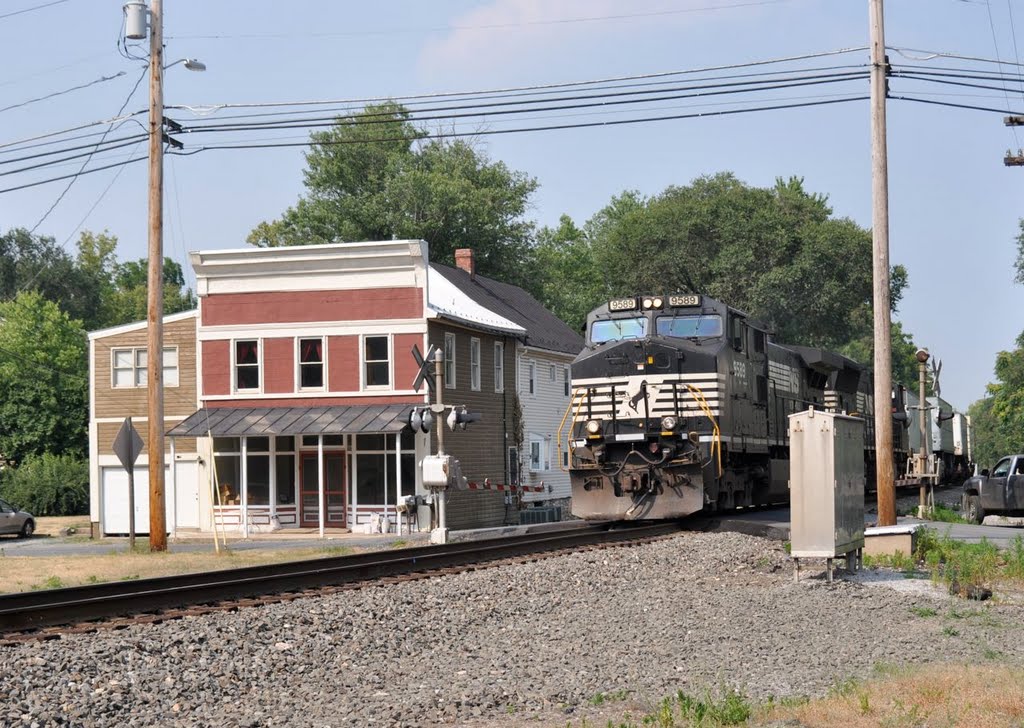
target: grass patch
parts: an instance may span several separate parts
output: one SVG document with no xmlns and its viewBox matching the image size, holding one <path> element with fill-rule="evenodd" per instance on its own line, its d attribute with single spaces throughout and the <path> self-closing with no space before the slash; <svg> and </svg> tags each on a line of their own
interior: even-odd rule
<svg viewBox="0 0 1024 728">
<path fill-rule="evenodd" d="M 600 706 L 608 702 L 620 702 L 626 700 L 630 694 L 625 689 L 612 692 L 598 692 L 588 700 L 589 705 Z"/>
<path fill-rule="evenodd" d="M 856 689 L 833 694 L 795 707 L 772 702 L 755 711 L 753 725 L 782 724 L 786 721 L 808 728 L 839 726 L 846 728 L 862 728 L 887 726 L 1018 726 L 1024 714 L 1024 670 L 1018 667 L 988 664 L 966 666 L 942 664 L 918 668 L 898 668 L 870 680 L 857 683 Z"/>
<path fill-rule="evenodd" d="M 902 551 L 897 550 L 894 554 L 866 555 L 863 558 L 864 566 L 868 568 L 877 568 L 881 567 L 890 568 L 907 573 L 914 573 L 917 569 L 917 560 L 911 555 L 904 554 Z"/>
<path fill-rule="evenodd" d="M 389 548 L 394 549 L 399 549 L 408 547 L 410 542 L 407 540 L 401 539 L 393 541 L 388 545 Z"/>
<path fill-rule="evenodd" d="M 931 521 L 958 524 L 966 524 L 970 522 L 961 515 L 959 510 L 951 508 L 941 504 L 935 504 L 932 508 L 924 508 L 923 519 Z"/>
<path fill-rule="evenodd" d="M 933 617 L 937 615 L 938 613 L 936 609 L 929 607 L 911 607 L 910 611 L 916 616 L 924 618 Z"/>
<path fill-rule="evenodd" d="M 345 546 L 333 546 L 325 548 L 310 548 L 225 551 L 219 554 L 212 551 L 202 552 L 176 552 L 173 544 L 168 552 L 149 553 L 147 549 L 130 552 L 126 550 L 114 553 L 53 556 L 24 556 L 9 552 L 3 559 L 3 566 L 0 570 L 0 592 L 14 592 L 147 578 L 312 559 L 350 554 L 356 550 Z M 43 584 L 38 584 L 42 574 L 51 575 Z"/>
<path fill-rule="evenodd" d="M 607 720 L 607 728 L 715 728 L 746 724 L 753 714 L 754 708 L 743 694 L 734 690 L 727 690 L 717 697 L 707 693 L 701 698 L 696 698 L 680 691 L 674 696 L 664 698 L 655 709 L 636 718 L 626 717 L 620 721 Z M 614 698 L 625 700 L 628 694 L 625 690 L 610 694 L 599 693 L 590 700 L 591 705 L 599 706 Z M 579 728 L 590 728 L 591 724 L 584 718 Z M 600 702 L 593 702 L 600 696 Z"/>
</svg>

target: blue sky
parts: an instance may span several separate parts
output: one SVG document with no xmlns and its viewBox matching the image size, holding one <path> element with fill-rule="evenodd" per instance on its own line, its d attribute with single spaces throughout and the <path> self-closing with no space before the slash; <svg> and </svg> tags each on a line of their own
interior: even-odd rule
<svg viewBox="0 0 1024 728">
<path fill-rule="evenodd" d="M 165 0 L 166 60 L 196 56 L 208 65 L 207 73 L 191 73 L 179 65 L 166 73 L 165 103 L 191 105 L 384 96 L 558 82 L 732 64 L 867 45 L 867 2 L 828 0 L 591 0 L 383 1 L 374 3 L 250 0 Z M 983 394 L 997 351 L 1010 348 L 1023 327 L 1024 287 L 1012 283 L 1024 169 L 1003 167 L 1004 152 L 1023 145 L 996 115 L 891 100 L 889 107 L 891 259 L 909 268 L 911 285 L 897 315 L 909 332 L 943 361 L 943 395 L 961 409 Z M 530 214 L 539 224 L 554 224 L 564 212 L 580 224 L 626 188 L 649 194 L 727 169 L 752 185 L 771 185 L 776 177 L 803 176 L 807 190 L 828 195 L 835 213 L 871 225 L 870 131 L 867 101 L 832 106 L 607 128 L 484 137 L 478 142 L 489 155 L 536 177 L 541 185 Z M 123 72 L 114 80 L 0 113 L 0 144 L 114 116 L 142 69 L 120 56 L 116 46 L 122 15 L 120 0 L 68 0 L 36 11 L 0 18 L 0 108 Z M 276 217 L 302 193 L 302 149 L 217 152 L 167 159 L 165 252 L 183 263 L 188 250 L 242 246 L 253 225 Z M 1011 8 L 1024 46 L 1024 4 L 1014 0 L 889 0 L 886 5 L 886 45 L 1015 61 Z M 73 248 L 77 229 L 107 230 L 119 238 L 121 259 L 142 258 L 146 244 L 146 171 L 144 163 L 81 177 L 38 230 Z M 0 195 L 0 229 L 34 226 L 64 187 L 58 183 Z M 1003 93 L 935 85 L 932 98 L 1024 110 L 1024 94 L 1019 83 Z M 2 16 L 49 0 L 0 0 Z M 147 80 L 143 80 L 127 110 L 146 108 Z M 866 50 L 843 56 L 842 63 L 867 62 Z M 890 52 L 892 63 L 929 64 Z M 901 78 L 891 80 L 894 95 L 909 87 Z M 613 15 L 640 17 L 580 21 Z M 195 118 L 181 110 L 174 118 Z"/>
</svg>

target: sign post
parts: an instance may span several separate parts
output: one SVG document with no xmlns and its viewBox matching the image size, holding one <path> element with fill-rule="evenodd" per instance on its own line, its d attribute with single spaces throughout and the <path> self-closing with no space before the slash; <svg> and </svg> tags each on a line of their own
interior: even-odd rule
<svg viewBox="0 0 1024 728">
<path fill-rule="evenodd" d="M 144 445 L 142 438 L 133 426 L 129 415 L 124 421 L 115 438 L 113 445 L 113 451 L 127 471 L 128 481 L 129 533 L 129 548 L 134 551 L 135 541 L 135 499 L 134 476 L 134 465 Z"/>
</svg>

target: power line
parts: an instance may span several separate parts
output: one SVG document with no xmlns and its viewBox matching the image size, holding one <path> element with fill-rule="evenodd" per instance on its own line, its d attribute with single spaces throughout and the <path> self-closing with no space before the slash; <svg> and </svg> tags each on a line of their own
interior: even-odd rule
<svg viewBox="0 0 1024 728">
<path fill-rule="evenodd" d="M 1019 67 L 1020 59 L 1017 42 L 1012 5 L 1011 0 L 1007 0 L 1007 4 L 1010 23 L 1011 35 L 1013 43 L 1015 59 Z M 1020 82 L 1024 87 L 1024 78 L 1018 71 L 1018 77 Z M 1024 95 L 1024 90 L 1022 90 L 1022 95 Z"/>
<path fill-rule="evenodd" d="M 516 28 L 639 19 L 735 9 L 757 6 L 780 4 L 788 0 L 746 0 L 748 1 L 721 5 L 639 13 L 581 17 L 546 20 L 459 26 L 440 26 L 424 28 L 327 32 L 294 34 L 286 33 L 216 34 L 211 35 L 189 34 L 167 36 L 168 39 L 201 39 L 208 40 L 241 39 L 250 40 L 285 39 L 297 37 L 309 38 L 356 37 L 477 30 L 504 30 Z"/>
<path fill-rule="evenodd" d="M 224 109 L 235 108 L 269 108 L 291 106 L 352 105 L 378 103 L 392 101 L 404 102 L 415 99 L 430 99 L 523 91 L 530 91 L 626 81 L 660 78 L 675 75 L 685 75 L 754 67 L 841 55 L 866 50 L 866 45 L 829 51 L 774 58 L 748 62 L 644 74 L 610 77 L 580 81 L 496 88 L 473 91 L 445 92 L 396 96 L 383 96 L 341 99 L 292 101 L 288 102 L 266 102 L 232 103 L 209 105 L 167 105 L 165 109 L 185 110 L 200 115 L 208 115 Z"/>
<path fill-rule="evenodd" d="M 11 187 L 0 189 L 0 194 L 25 189 L 42 185 L 67 179 L 72 179 L 86 175 L 148 159 L 148 156 L 143 156 L 103 166 L 97 167 L 67 175 L 60 176 L 46 179 Z M 29 232 L 35 232 L 34 229 Z"/>
<path fill-rule="evenodd" d="M 992 12 L 990 0 L 985 0 L 986 9 L 988 18 L 997 61 L 1000 60 L 1000 55 Z M 1009 94 L 1004 81 L 1003 84 L 1003 91 L 1007 106 L 1010 106 Z M 1011 127 L 1011 131 L 1018 146 L 1019 146 L 1019 140 L 1016 128 Z"/>
<path fill-rule="evenodd" d="M 409 121 L 429 121 L 482 116 L 496 116 L 523 113 L 523 106 L 533 104 L 534 108 L 525 108 L 528 113 L 644 103 L 699 97 L 758 92 L 842 82 L 866 78 L 865 72 L 816 76 L 797 77 L 792 81 L 764 86 L 764 82 L 741 82 L 675 88 L 667 91 L 693 91 L 697 93 L 678 93 L 649 96 L 653 91 L 633 91 L 620 94 L 602 94 L 569 96 L 538 102 L 548 104 L 563 101 L 582 101 L 582 103 L 571 103 L 537 107 L 537 101 L 529 100 L 438 107 L 422 110 L 416 113 L 470 110 L 464 113 L 445 113 L 431 116 L 411 115 Z M 200 133 L 234 131 L 309 128 L 338 125 L 337 116 L 313 117 L 285 122 L 257 122 L 222 125 L 215 124 L 184 126 L 182 131 L 186 133 Z M 359 117 L 346 125 L 355 126 L 393 123 L 398 119 L 389 112 L 374 112 Z M 735 86 L 763 84 L 756 88 L 740 89 Z M 520 107 L 511 109 L 500 108 L 508 106 Z M 476 109 L 487 109 L 487 111 L 472 111 Z M 634 98 L 643 94 L 646 98 Z"/>
<path fill-rule="evenodd" d="M 1003 108 L 987 107 L 975 105 L 963 104 L 904 96 L 890 96 L 889 98 L 896 100 L 906 101 L 961 109 L 996 113 L 1001 114 L 1021 114 L 1022 111 Z"/>
<path fill-rule="evenodd" d="M 37 222 L 31 229 L 29 233 L 34 233 L 39 226 L 43 223 L 62 200 L 78 178 L 85 172 L 85 169 L 92 157 L 91 153 L 85 160 L 77 174 L 70 176 L 69 182 L 61 193 Z M 143 79 L 148 71 L 148 68 L 144 68 L 128 95 L 125 99 L 115 116 L 121 115 Z M 97 145 L 97 149 L 102 144 L 108 134 L 113 128 L 112 124 L 103 135 Z"/>
<path fill-rule="evenodd" d="M 98 150 L 100 144 L 108 145 L 101 152 L 106 152 L 121 148 L 135 144 L 137 146 L 139 139 L 135 137 L 117 144 L 106 142 L 97 143 L 95 148 L 87 152 L 83 152 L 58 159 L 39 163 L 11 170 L 0 172 L 0 177 L 46 167 L 53 166 L 75 159 L 83 157 L 91 158 Z M 9 160 L 3 163 L 10 163 L 19 160 Z"/>
<path fill-rule="evenodd" d="M 61 248 L 66 248 L 67 245 L 102 201 L 119 177 L 125 168 L 125 165 L 121 165 L 115 174 L 94 203 L 83 217 L 67 237 L 61 244 Z M 143 142 L 139 141 L 129 154 L 134 154 L 138 147 Z"/>
<path fill-rule="evenodd" d="M 613 126 L 707 117 L 723 116 L 764 111 L 782 110 L 829 105 L 854 101 L 867 100 L 867 95 L 841 99 L 836 99 L 708 112 L 627 119 L 541 126 L 535 127 L 477 131 L 471 132 L 446 132 L 430 133 L 418 138 L 425 139 L 438 139 L 477 136 L 490 136 L 504 134 Z M 331 140 L 288 143 L 213 145 L 206 145 L 185 153 L 170 153 L 185 156 L 205 151 L 228 149 L 276 148 L 314 146 L 330 146 L 359 143 L 366 143 L 367 140 Z M 372 139 L 376 143 L 398 141 L 405 141 L 408 137 Z"/>
<path fill-rule="evenodd" d="M 125 137 L 119 137 L 112 140 L 67 147 L 57 150 L 37 153 L 9 159 L 0 159 L 0 165 L 16 163 L 33 159 L 62 154 L 83 149 L 93 148 L 102 145 L 110 145 L 125 141 L 131 141 L 146 138 L 148 134 L 143 133 Z M 9 152 L 0 152 L 3 154 L 10 154 L 15 152 L 11 151 Z M 47 146 L 53 143 L 47 144 L 38 146 Z M 83 136 L 94 136 L 99 134 Z"/>
<path fill-rule="evenodd" d="M 1024 63 L 1018 63 L 996 59 L 975 56 L 971 56 L 928 50 L 887 46 L 886 48 L 903 56 L 911 60 L 922 61 L 931 60 L 937 58 L 947 58 L 980 62 L 993 64 L 1006 65 L 1018 67 L 1024 67 Z M 921 53 L 928 54 L 924 57 L 916 57 L 905 55 L 908 53 Z"/>
<path fill-rule="evenodd" d="M 74 91 L 86 88 L 118 78 L 126 74 L 123 70 L 114 75 L 110 76 L 105 76 L 90 82 L 72 87 L 67 89 L 31 99 L 15 104 L 4 107 L 0 107 L 0 113 L 32 104 L 70 93 Z"/>
<path fill-rule="evenodd" d="M 3 19 L 31 12 L 53 6 L 68 2 L 70 0 L 54 0 L 52 1 L 20 10 L 0 15 L 0 19 Z"/>
</svg>

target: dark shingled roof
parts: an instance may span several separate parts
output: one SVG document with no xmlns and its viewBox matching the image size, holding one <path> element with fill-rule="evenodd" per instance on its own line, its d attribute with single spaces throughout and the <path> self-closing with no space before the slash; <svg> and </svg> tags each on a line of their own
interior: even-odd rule
<svg viewBox="0 0 1024 728">
<path fill-rule="evenodd" d="M 581 335 L 574 331 L 522 288 L 485 277 L 478 274 L 472 277 L 462 269 L 431 262 L 431 267 L 456 286 L 475 302 L 523 327 L 526 331 L 525 342 L 527 346 L 576 355 L 584 349 L 584 341 Z"/>
<path fill-rule="evenodd" d="M 407 404 L 385 404 L 308 407 L 224 407 L 200 409 L 168 432 L 170 437 L 231 436 L 296 435 L 399 432 L 404 429 L 412 406 Z"/>
</svg>

